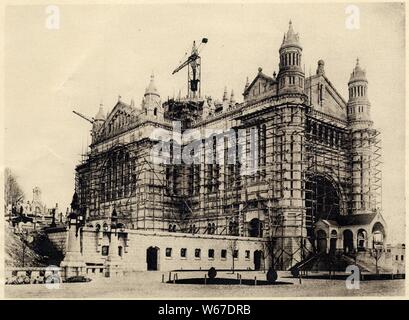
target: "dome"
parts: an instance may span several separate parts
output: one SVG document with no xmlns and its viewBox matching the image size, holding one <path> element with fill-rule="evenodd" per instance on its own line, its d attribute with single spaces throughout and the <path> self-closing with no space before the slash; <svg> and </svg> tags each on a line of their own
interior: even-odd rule
<svg viewBox="0 0 409 320">
<path fill-rule="evenodd" d="M 359 59 L 357 58 L 356 66 L 351 74 L 349 82 L 360 81 L 365 81 L 367 82 L 365 70 L 360 67 L 359 63 Z"/>
<path fill-rule="evenodd" d="M 145 91 L 144 98 L 143 96 L 142 103 L 142 108 L 145 109 L 153 109 L 161 106 L 161 101 L 160 96 L 156 87 L 154 80 L 154 76 L 152 73 L 150 82 Z"/>
<path fill-rule="evenodd" d="M 154 76 L 152 73 L 150 82 L 149 84 L 145 91 L 145 96 L 148 95 L 155 95 L 159 96 L 159 94 L 154 81 Z"/>
<path fill-rule="evenodd" d="M 281 49 L 287 47 L 291 46 L 295 46 L 301 48 L 300 42 L 299 41 L 299 37 L 298 33 L 295 33 L 293 29 L 291 19 L 289 23 L 289 28 L 286 34 L 284 34 L 283 40 L 281 45 Z"/>
</svg>

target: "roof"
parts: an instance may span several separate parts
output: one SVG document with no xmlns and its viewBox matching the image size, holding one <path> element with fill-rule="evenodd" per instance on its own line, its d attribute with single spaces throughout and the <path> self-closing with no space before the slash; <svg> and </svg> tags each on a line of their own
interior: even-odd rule
<svg viewBox="0 0 409 320">
<path fill-rule="evenodd" d="M 345 215 L 341 215 L 337 217 L 337 221 L 340 226 L 359 225 L 367 225 L 371 223 L 375 217 L 377 213 L 373 213 L 369 214 L 363 214 Z"/>
<path fill-rule="evenodd" d="M 253 81 L 252 80 L 251 84 L 246 87 L 244 93 L 242 94 L 246 95 L 259 78 L 263 78 L 264 79 L 268 82 L 273 83 L 277 82 L 275 79 L 263 73 L 261 68 L 258 68 L 259 71 L 257 75 Z"/>
<path fill-rule="evenodd" d="M 149 84 L 145 91 L 145 96 L 148 95 L 155 95 L 159 96 L 159 94 L 154 81 L 154 76 L 152 73 L 150 82 Z"/>
<path fill-rule="evenodd" d="M 354 81 L 367 81 L 366 77 L 366 73 L 365 70 L 360 67 L 359 63 L 359 59 L 357 57 L 356 65 L 352 73 L 351 72 L 349 83 L 353 82 Z"/>
<path fill-rule="evenodd" d="M 301 48 L 300 42 L 299 41 L 299 37 L 298 33 L 295 33 L 293 29 L 291 19 L 289 23 L 289 28 L 286 34 L 284 34 L 283 40 L 280 49 L 290 46 L 296 46 L 300 48 Z"/>
<path fill-rule="evenodd" d="M 338 216 L 334 219 L 322 219 L 323 222 L 330 226 L 337 226 L 335 227 L 342 226 L 364 225 L 368 225 L 372 222 L 376 215 L 376 213 L 372 213 L 370 214 L 362 214 L 344 215 L 340 215 Z"/>
</svg>

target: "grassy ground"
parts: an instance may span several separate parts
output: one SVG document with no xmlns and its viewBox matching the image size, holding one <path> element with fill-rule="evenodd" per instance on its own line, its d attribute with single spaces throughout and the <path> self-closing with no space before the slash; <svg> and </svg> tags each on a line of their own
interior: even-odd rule
<svg viewBox="0 0 409 320">
<path fill-rule="evenodd" d="M 255 276 L 260 280 L 265 280 L 265 274 L 261 272 L 241 272 L 243 280 L 247 280 L 246 284 L 239 285 L 235 284 L 219 284 L 215 285 L 167 283 L 168 279 L 168 273 L 159 272 L 140 272 L 128 277 L 106 278 L 99 278 L 87 283 L 67 283 L 61 284 L 59 289 L 50 289 L 41 284 L 35 285 L 9 285 L 5 287 L 6 298 L 39 298 L 43 299 L 66 298 L 100 298 L 105 299 L 114 298 L 169 298 L 173 299 L 182 298 L 223 298 L 227 297 L 234 298 L 256 298 L 299 297 L 328 297 L 385 296 L 404 296 L 405 280 L 373 280 L 360 282 L 360 289 L 350 290 L 346 288 L 345 280 L 313 279 L 302 279 L 301 285 L 298 279 L 293 279 L 288 272 L 279 272 L 278 284 L 253 286 Z M 184 279 L 203 278 L 206 272 L 178 272 L 179 281 Z M 219 272 L 217 278 L 236 280 L 238 275 L 225 272 Z M 164 275 L 165 283 L 162 283 L 162 275 Z"/>
</svg>

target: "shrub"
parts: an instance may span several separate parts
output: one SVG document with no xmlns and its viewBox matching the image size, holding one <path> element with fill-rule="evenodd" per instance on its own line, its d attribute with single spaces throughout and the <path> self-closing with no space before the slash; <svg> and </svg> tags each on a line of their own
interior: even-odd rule
<svg viewBox="0 0 409 320">
<path fill-rule="evenodd" d="M 266 278 L 268 283 L 274 283 L 277 279 L 278 276 L 276 271 L 271 267 L 270 267 L 267 273 Z"/>
<path fill-rule="evenodd" d="M 211 267 L 208 272 L 209 279 L 214 279 L 216 277 L 217 273 L 216 269 L 213 267 Z"/>
</svg>

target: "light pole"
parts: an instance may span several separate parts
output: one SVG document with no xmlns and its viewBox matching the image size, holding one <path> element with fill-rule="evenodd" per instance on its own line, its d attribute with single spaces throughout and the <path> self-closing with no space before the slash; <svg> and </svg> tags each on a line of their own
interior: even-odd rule
<svg viewBox="0 0 409 320">
<path fill-rule="evenodd" d="M 379 275 L 379 269 L 378 262 L 382 256 L 383 246 L 379 244 L 374 244 L 373 252 L 373 256 L 375 259 L 376 275 Z"/>
<path fill-rule="evenodd" d="M 77 214 L 74 208 L 68 217 L 68 235 L 65 255 L 63 260 L 60 265 L 65 271 L 65 277 L 76 276 L 81 275 L 85 268 L 85 263 L 83 257 L 81 253 L 81 242 L 78 236 L 78 232 L 84 224 L 84 218 L 81 214 Z"/>
<path fill-rule="evenodd" d="M 106 230 L 110 235 L 110 243 L 108 256 L 106 260 L 106 276 L 108 277 L 115 276 L 121 274 L 122 264 L 121 259 L 119 256 L 119 249 L 118 245 L 119 245 L 117 229 L 118 231 L 118 216 L 116 211 L 114 207 L 111 217 L 110 231 L 108 230 L 108 226 L 106 226 Z"/>
</svg>

